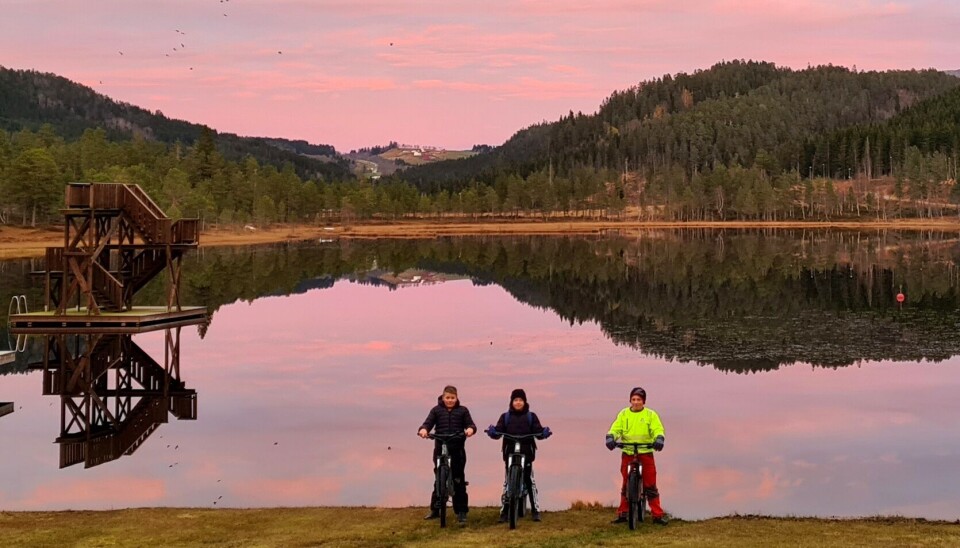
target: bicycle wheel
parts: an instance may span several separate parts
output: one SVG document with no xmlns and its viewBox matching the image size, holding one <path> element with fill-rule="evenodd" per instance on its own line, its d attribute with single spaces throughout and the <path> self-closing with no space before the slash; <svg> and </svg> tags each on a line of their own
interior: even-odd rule
<svg viewBox="0 0 960 548">
<path fill-rule="evenodd" d="M 517 523 L 519 512 L 519 507 L 522 503 L 520 494 L 522 487 L 522 472 L 518 466 L 512 466 L 509 471 L 508 482 L 508 509 L 510 529 L 515 529 Z"/>
<path fill-rule="evenodd" d="M 450 494 L 448 491 L 448 481 L 450 473 L 449 469 L 445 466 L 442 465 L 438 470 L 437 483 L 437 504 L 439 505 L 438 509 L 441 527 L 446 527 L 447 515 L 447 500 Z"/>
<path fill-rule="evenodd" d="M 646 497 L 642 489 L 642 484 L 641 487 L 641 494 L 637 502 L 637 517 L 638 523 L 642 523 L 644 519 L 645 509 Z"/>
<path fill-rule="evenodd" d="M 638 516 L 638 503 L 640 495 L 639 491 L 640 487 L 640 475 L 635 469 L 630 472 L 628 479 L 628 487 L 627 491 L 628 509 L 628 525 L 631 530 L 636 529 L 638 522 L 643 518 Z"/>
<path fill-rule="evenodd" d="M 521 485 L 521 488 L 519 497 L 518 513 L 518 517 L 522 519 L 525 515 L 525 512 L 527 500 L 527 495 L 525 487 Z M 522 477 L 522 472 L 521 475 L 521 484 L 523 480 Z"/>
</svg>

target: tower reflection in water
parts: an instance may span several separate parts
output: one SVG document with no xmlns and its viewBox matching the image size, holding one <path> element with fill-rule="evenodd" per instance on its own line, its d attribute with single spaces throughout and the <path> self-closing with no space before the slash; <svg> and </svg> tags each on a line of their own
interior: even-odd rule
<svg viewBox="0 0 960 548">
<path fill-rule="evenodd" d="M 164 350 L 162 358 L 154 358 L 133 341 L 131 333 L 106 332 L 86 333 L 58 333 L 42 335 L 42 361 L 30 365 L 43 373 L 43 395 L 61 397 L 60 433 L 56 441 L 60 447 L 60 468 L 82 463 L 87 469 L 134 453 L 171 415 L 178 420 L 197 420 L 197 393 L 182 381 L 180 371 L 180 333 L 182 326 L 164 328 Z"/>
</svg>

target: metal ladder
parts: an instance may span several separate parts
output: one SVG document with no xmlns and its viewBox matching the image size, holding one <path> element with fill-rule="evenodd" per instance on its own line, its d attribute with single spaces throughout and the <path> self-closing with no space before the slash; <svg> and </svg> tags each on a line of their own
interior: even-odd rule
<svg viewBox="0 0 960 548">
<path fill-rule="evenodd" d="M 8 309 L 8 324 L 10 316 L 17 314 L 25 314 L 29 313 L 26 296 L 21 294 L 12 296 Z M 11 339 L 8 331 L 8 343 L 12 350 L 18 352 L 25 352 L 27 341 L 27 335 L 18 333 L 15 345 Z"/>
</svg>

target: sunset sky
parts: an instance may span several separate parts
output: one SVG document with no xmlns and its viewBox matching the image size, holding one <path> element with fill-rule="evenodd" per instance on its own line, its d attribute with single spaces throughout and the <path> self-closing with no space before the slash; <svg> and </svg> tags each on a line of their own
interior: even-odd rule
<svg viewBox="0 0 960 548">
<path fill-rule="evenodd" d="M 51 72 L 89 86 L 111 98 L 224 131 L 245 135 L 282 137 L 335 145 L 340 151 L 394 141 L 459 149 L 481 143 L 498 145 L 522 127 L 574 111 L 593 112 L 610 93 L 662 75 L 705 69 L 722 59 L 756 59 L 796 68 L 829 63 L 868 70 L 921 68 L 960 69 L 960 3 L 950 0 L 635 0 L 468 1 L 254 0 L 84 1 L 0 0 L 0 66 Z"/>
</svg>

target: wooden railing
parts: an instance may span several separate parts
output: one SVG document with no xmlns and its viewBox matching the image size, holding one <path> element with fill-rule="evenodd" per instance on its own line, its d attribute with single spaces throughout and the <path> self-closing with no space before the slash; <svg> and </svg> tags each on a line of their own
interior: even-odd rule
<svg viewBox="0 0 960 548">
<path fill-rule="evenodd" d="M 167 407 L 163 398 L 148 397 L 143 399 L 135 406 L 117 437 L 118 447 L 118 454 L 132 454 L 147 437 L 161 424 L 167 422 Z"/>
<path fill-rule="evenodd" d="M 197 243 L 199 235 L 199 219 L 181 219 L 173 223 L 170 243 L 181 244 Z"/>
<path fill-rule="evenodd" d="M 144 389 L 150 391 L 162 391 L 165 383 L 171 380 L 164 369 L 150 356 L 137 345 L 132 342 L 127 347 L 128 352 L 127 359 L 129 364 L 129 372 L 131 377 Z"/>
<path fill-rule="evenodd" d="M 103 308 L 119 310 L 123 310 L 125 304 L 124 299 L 124 291 L 123 284 L 112 275 L 107 269 L 97 262 L 93 262 L 92 290 L 99 293 L 109 301 Z"/>
<path fill-rule="evenodd" d="M 145 249 L 136 254 L 130 264 L 130 271 L 127 277 L 128 290 L 131 295 L 140 289 L 166 267 L 166 259 L 165 250 L 153 248 L 151 249 Z"/>
<path fill-rule="evenodd" d="M 85 462 L 86 458 L 85 444 L 85 440 L 60 440 L 60 468 L 64 468 L 81 462 Z"/>
<path fill-rule="evenodd" d="M 138 185 L 113 183 L 68 183 L 66 190 L 66 208 L 71 209 L 89 208 L 100 209 L 123 209 L 135 225 L 141 230 L 143 238 L 150 244 L 175 243 L 197 243 L 199 235 L 199 223 L 197 219 L 182 219 L 174 223 L 169 219 L 161 208 Z"/>
<path fill-rule="evenodd" d="M 130 190 L 130 187 L 140 189 L 134 185 L 124 185 L 120 187 L 127 190 L 123 205 L 124 210 L 126 214 L 140 230 L 146 243 L 155 244 L 167 243 L 169 237 L 171 222 L 142 191 L 137 192 Z"/>
<path fill-rule="evenodd" d="M 46 270 L 49 272 L 57 271 L 62 272 L 66 270 L 66 264 L 64 258 L 64 247 L 47 247 L 45 253 L 45 258 Z"/>
<path fill-rule="evenodd" d="M 197 393 L 191 389 L 187 394 L 179 394 L 170 396 L 170 413 L 174 415 L 178 420 L 197 420 Z"/>
<path fill-rule="evenodd" d="M 166 214 L 162 210 L 138 185 L 132 184 L 124 184 L 123 186 L 126 190 L 129 197 L 135 198 L 137 202 L 142 204 L 157 218 L 166 218 Z"/>
</svg>

